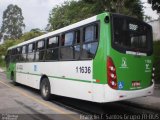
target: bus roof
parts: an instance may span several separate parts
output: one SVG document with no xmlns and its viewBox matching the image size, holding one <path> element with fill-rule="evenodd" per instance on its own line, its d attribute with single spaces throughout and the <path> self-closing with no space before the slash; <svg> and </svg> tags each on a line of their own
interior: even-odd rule
<svg viewBox="0 0 160 120">
<path fill-rule="evenodd" d="M 76 23 L 70 25 L 62 28 L 48 33 L 34 38 L 27 41 L 23 42 L 19 44 L 8 48 L 8 50 L 21 46 L 25 45 L 26 44 L 34 42 L 45 38 L 53 36 L 60 33 L 64 32 L 68 30 L 75 29 L 73 28 L 79 27 L 83 25 L 90 24 L 88 23 L 95 22 L 97 19 L 97 15 L 94 16 L 89 18 Z"/>
</svg>

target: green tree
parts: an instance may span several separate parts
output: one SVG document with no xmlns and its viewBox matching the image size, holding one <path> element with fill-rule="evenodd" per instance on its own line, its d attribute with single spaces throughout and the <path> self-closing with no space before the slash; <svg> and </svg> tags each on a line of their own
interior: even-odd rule
<svg viewBox="0 0 160 120">
<path fill-rule="evenodd" d="M 139 18 L 139 19 L 143 19 L 143 9 L 142 9 L 143 7 L 141 2 L 139 1 L 141 0 L 82 0 L 85 1 L 87 3 L 89 3 L 93 5 L 94 7 L 94 9 L 99 8 L 99 10 L 97 11 L 103 12 L 101 11 L 106 11 L 119 13 L 128 15 Z"/>
<path fill-rule="evenodd" d="M 40 31 L 42 30 L 35 28 L 37 29 L 33 29 L 29 32 L 24 33 L 20 38 L 20 40 L 25 41 L 26 41 L 39 36 L 44 34 L 45 33 Z"/>
<path fill-rule="evenodd" d="M 152 5 L 152 10 L 156 10 L 158 14 L 159 12 L 160 14 L 160 0 L 148 0 L 148 3 Z"/>
<path fill-rule="evenodd" d="M 23 23 L 24 17 L 22 16 L 22 12 L 21 7 L 20 9 L 17 5 L 13 5 L 11 3 L 3 13 L 3 19 L 2 24 L 1 31 L 3 35 L 3 39 L 5 40 L 10 39 L 16 39 L 20 37 L 22 35 L 23 29 L 25 26 L 24 21 Z"/>
<path fill-rule="evenodd" d="M 50 13 L 49 18 L 49 23 L 47 26 L 47 31 L 49 27 L 50 29 L 48 30 L 53 30 L 58 29 L 65 26 L 87 18 L 92 16 L 106 11 L 119 13 L 135 17 L 142 20 L 143 18 L 143 7 L 141 2 L 139 1 L 141 0 L 80 0 L 78 1 L 72 1 L 64 2 L 62 5 L 54 7 Z"/>
<path fill-rule="evenodd" d="M 92 8 L 93 8 L 91 4 L 88 4 L 83 1 L 79 0 L 81 1 L 77 1 L 63 2 L 65 3 L 59 6 L 54 7 L 51 12 L 49 16 L 50 31 L 51 30 L 53 30 L 63 27 L 72 23 L 74 23 L 83 19 L 91 16 L 94 15 L 92 11 L 93 11 Z"/>
<path fill-rule="evenodd" d="M 23 34 L 20 38 L 15 40 L 11 39 L 9 39 L 3 42 L 5 43 L 1 45 L 0 46 L 0 66 L 3 67 L 5 66 L 5 62 L 4 59 L 1 58 L 1 56 L 2 56 L 6 55 L 7 49 L 12 46 L 20 43 L 31 39 L 39 36 L 44 34 L 45 33 L 37 30 L 41 30 L 39 29 L 33 29 L 29 32 L 27 32 Z"/>
<path fill-rule="evenodd" d="M 7 40 L 3 43 L 5 44 L 0 45 L 0 67 L 5 67 L 5 60 L 1 58 L 3 57 L 1 56 L 5 56 L 7 51 L 8 47 L 10 47 L 20 42 L 17 40 L 15 41 L 11 40 Z"/>
</svg>

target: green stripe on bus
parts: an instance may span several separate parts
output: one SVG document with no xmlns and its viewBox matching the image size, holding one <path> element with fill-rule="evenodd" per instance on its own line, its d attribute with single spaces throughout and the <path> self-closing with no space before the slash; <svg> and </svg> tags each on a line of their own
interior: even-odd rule
<svg viewBox="0 0 160 120">
<path fill-rule="evenodd" d="M 98 82 L 93 81 L 83 80 L 70 78 L 61 77 L 53 76 L 48 76 L 49 78 L 53 78 L 62 79 L 76 81 L 82 82 L 93 83 L 91 82 L 96 83 Z M 28 74 L 32 75 L 41 76 L 40 74 L 35 74 L 31 73 L 21 72 L 16 71 L 17 73 Z"/>
</svg>

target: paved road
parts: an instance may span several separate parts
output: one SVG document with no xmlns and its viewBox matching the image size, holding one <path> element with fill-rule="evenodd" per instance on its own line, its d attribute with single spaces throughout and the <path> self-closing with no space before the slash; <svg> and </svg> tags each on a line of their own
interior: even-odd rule
<svg viewBox="0 0 160 120">
<path fill-rule="evenodd" d="M 9 117 L 10 118 L 17 118 L 17 117 L 21 120 L 22 117 L 23 119 L 24 120 L 53 120 L 51 119 L 58 120 L 72 120 L 83 119 L 101 119 L 101 116 L 89 116 L 88 114 L 96 115 L 94 114 L 96 113 L 100 114 L 102 113 L 104 114 L 103 118 L 110 119 L 140 119 L 138 118 L 145 119 L 160 119 L 160 112 L 148 109 L 145 109 L 138 104 L 131 103 L 126 101 L 109 103 L 105 104 L 99 104 L 85 101 L 72 99 L 63 97 L 54 96 L 53 95 L 54 99 L 50 101 L 44 101 L 40 96 L 39 91 L 36 90 L 22 85 L 16 86 L 13 85 L 11 81 L 6 80 L 6 77 L 4 73 L 0 73 L 0 120 L 6 120 L 5 118 Z"/>
<path fill-rule="evenodd" d="M 1 115 L 0 120 L 2 119 L 7 120 L 6 117 L 14 118 L 18 117 L 19 119 L 22 118 L 28 120 L 42 120 L 59 119 L 64 120 L 66 119 L 71 120 L 75 120 L 79 117 L 73 114 L 77 114 L 77 113 L 68 109 L 52 103 L 53 102 L 43 101 L 39 94 L 39 91 L 23 86 L 14 86 L 11 81 L 6 80 L 6 78 L 5 74 L 1 73 L 0 74 L 0 113 Z M 63 115 L 66 114 L 68 115 Z"/>
<path fill-rule="evenodd" d="M 154 93 L 154 96 L 159 97 L 160 97 L 160 84 L 159 84 L 157 85 L 156 85 Z"/>
</svg>

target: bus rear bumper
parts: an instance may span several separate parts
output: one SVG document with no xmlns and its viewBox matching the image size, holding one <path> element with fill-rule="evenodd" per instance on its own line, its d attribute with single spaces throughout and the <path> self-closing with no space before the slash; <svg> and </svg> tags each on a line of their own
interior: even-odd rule
<svg viewBox="0 0 160 120">
<path fill-rule="evenodd" d="M 139 97 L 145 96 L 152 95 L 154 90 L 154 82 L 152 85 L 146 88 L 138 90 L 132 90 L 128 91 L 120 90 L 115 90 L 109 87 L 108 85 L 109 84 L 105 85 L 105 97 L 104 102 L 110 102 L 123 100 L 128 99 Z"/>
</svg>

